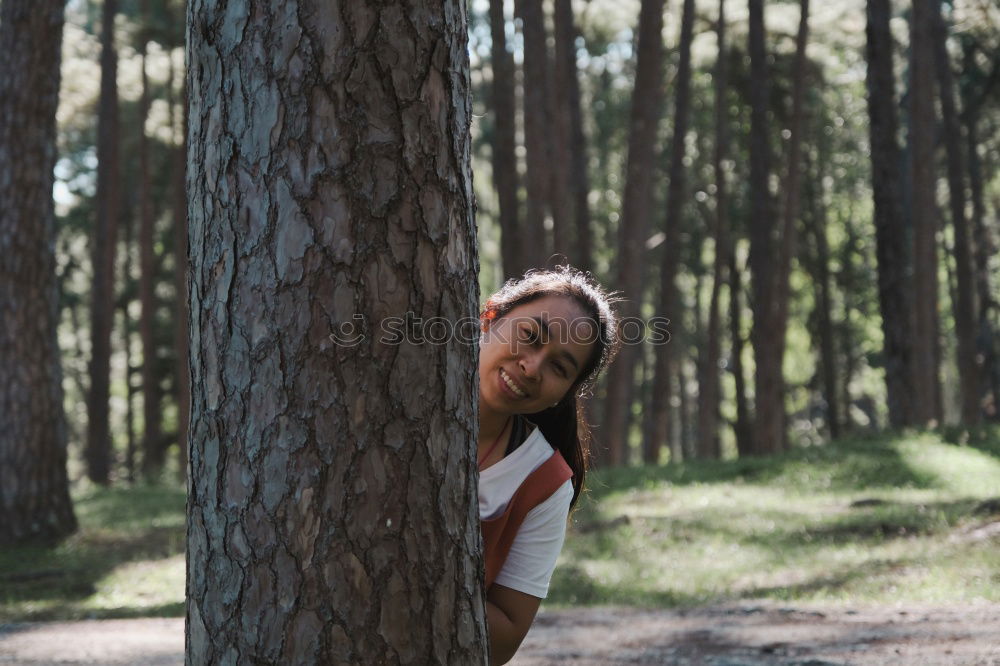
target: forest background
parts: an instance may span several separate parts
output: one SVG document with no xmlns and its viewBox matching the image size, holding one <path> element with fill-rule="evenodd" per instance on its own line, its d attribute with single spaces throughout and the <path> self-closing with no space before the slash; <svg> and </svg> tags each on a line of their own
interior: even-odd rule
<svg viewBox="0 0 1000 666">
<path fill-rule="evenodd" d="M 527 268 L 568 260 L 624 294 L 623 315 L 672 320 L 669 345 L 629 345 L 590 405 L 599 440 L 597 467 L 677 465 L 693 459 L 726 460 L 814 449 L 836 440 L 911 429 L 935 429 L 960 444 L 1000 418 L 996 268 L 1000 198 L 1000 8 L 989 0 L 894 3 L 885 0 L 781 3 L 555 1 L 551 3 L 472 2 L 469 37 L 474 109 L 472 129 L 482 294 Z M 182 479 L 186 468 L 187 330 L 183 287 L 186 264 L 184 5 L 170 0 L 68 2 L 62 49 L 55 186 L 59 343 L 64 380 L 70 483 L 78 497 L 100 487 Z"/>
</svg>

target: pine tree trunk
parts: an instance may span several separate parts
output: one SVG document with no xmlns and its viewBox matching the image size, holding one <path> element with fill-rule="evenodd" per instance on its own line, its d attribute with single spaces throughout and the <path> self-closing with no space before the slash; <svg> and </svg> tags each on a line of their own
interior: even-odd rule
<svg viewBox="0 0 1000 666">
<path fill-rule="evenodd" d="M 776 218 L 769 186 L 771 167 L 769 108 L 769 81 L 762 0 L 749 0 L 749 28 L 748 47 L 751 64 L 750 81 L 751 91 L 750 184 L 750 216 L 749 220 L 751 285 L 753 297 L 753 325 L 751 336 L 755 360 L 755 410 L 753 432 L 753 453 L 759 455 L 779 451 L 784 447 L 784 403 L 781 361 L 784 346 L 775 342 L 778 308 L 778 263 L 774 259 L 779 249 L 776 245 Z"/>
<path fill-rule="evenodd" d="M 554 167 L 551 162 L 549 135 L 552 130 L 549 115 L 548 89 L 549 83 L 548 70 L 549 66 L 543 8 L 540 0 L 514 0 L 515 14 L 522 22 L 523 50 L 523 112 L 526 171 L 526 191 L 527 197 L 526 218 L 522 247 L 527 267 L 542 267 L 546 265 L 550 252 L 550 244 L 545 227 L 546 212 L 551 194 L 551 172 Z"/>
<path fill-rule="evenodd" d="M 900 241 L 907 237 L 899 172 L 900 156 L 896 137 L 898 129 L 892 56 L 893 42 L 889 26 L 891 13 L 889 0 L 867 0 L 866 52 L 868 67 L 866 81 L 868 99 L 879 299 L 882 322 L 889 425 L 896 428 L 914 424 L 915 420 L 912 380 L 912 359 L 913 294 L 908 273 L 910 259 L 906 244 Z"/>
<path fill-rule="evenodd" d="M 947 177 L 954 242 L 954 252 L 957 292 L 953 305 L 957 343 L 957 357 L 960 382 L 962 422 L 967 425 L 978 425 L 981 415 L 979 401 L 980 381 L 976 347 L 977 311 L 974 257 L 965 210 L 966 206 L 964 166 L 960 128 L 954 93 L 954 85 L 947 45 L 948 31 L 941 13 L 941 2 L 936 0 L 933 9 L 935 60 L 940 103 L 942 112 L 942 126 L 947 159 Z"/>
<path fill-rule="evenodd" d="M 690 113 L 691 44 L 693 38 L 694 0 L 684 0 L 682 13 L 678 70 L 672 95 L 675 101 L 673 131 L 670 152 L 669 181 L 664 227 L 665 231 L 660 270 L 660 293 L 659 316 L 679 321 L 678 294 L 675 280 L 679 265 L 682 216 L 685 193 L 686 168 L 684 164 Z M 655 460 L 659 446 L 666 442 L 668 430 L 668 404 L 670 400 L 669 386 L 674 345 L 666 344 L 657 350 L 653 392 L 654 420 L 652 441 L 647 441 L 645 451 L 647 464 Z"/>
<path fill-rule="evenodd" d="M 652 206 L 652 180 L 657 128 L 660 119 L 663 93 L 663 43 L 662 36 L 664 0 L 642 0 L 639 17 L 636 76 L 630 118 L 627 161 L 619 235 L 615 285 L 623 292 L 626 299 L 621 304 L 622 318 L 639 319 L 643 290 L 643 257 Z M 634 372 L 639 346 L 626 343 L 609 371 L 605 420 L 602 431 L 609 451 L 597 451 L 596 464 L 621 465 L 625 458 L 630 420 Z"/>
<path fill-rule="evenodd" d="M 118 0 L 105 0 L 102 21 L 101 81 L 98 116 L 97 176 L 96 195 L 97 214 L 92 249 L 93 281 L 91 313 L 91 357 L 89 369 L 90 389 L 88 396 L 88 431 L 85 455 L 89 479 L 98 484 L 109 484 L 112 452 L 109 418 L 111 334 L 113 322 L 115 279 L 114 275 L 119 209 L 119 187 L 117 57 L 114 41 L 114 24 Z"/>
<path fill-rule="evenodd" d="M 716 28 L 718 55 L 713 75 L 714 93 L 715 144 L 713 154 L 713 169 L 715 180 L 714 252 L 712 286 L 708 310 L 708 320 L 702 359 L 699 366 L 699 377 L 697 447 L 698 457 L 718 460 L 721 456 L 718 427 L 720 392 L 719 362 L 721 351 L 720 295 L 722 286 L 727 280 L 728 253 L 730 244 L 727 211 L 728 201 L 724 161 L 728 153 L 729 124 L 727 118 L 727 83 L 725 13 L 725 0 L 719 0 L 718 18 Z"/>
<path fill-rule="evenodd" d="M 556 44 L 557 74 L 559 78 L 559 89 L 565 92 L 565 106 L 558 112 L 566 114 L 569 123 L 570 171 L 570 191 L 573 214 L 573 234 L 575 241 L 570 257 L 572 264 L 581 270 L 590 271 L 593 265 L 593 242 L 589 210 L 590 181 L 588 174 L 587 145 L 584 133 L 580 89 L 576 60 L 577 51 L 575 42 L 579 34 L 574 24 L 572 0 L 554 0 L 554 27 Z"/>
<path fill-rule="evenodd" d="M 0 229 L 0 365 L 5 376 L 0 388 L 0 547 L 25 542 L 58 540 L 76 530 L 76 521 L 69 495 L 66 464 L 67 426 L 63 403 L 62 373 L 57 336 L 59 301 L 55 254 L 56 232 L 52 194 L 56 149 L 56 119 L 60 80 L 60 51 L 64 19 L 61 0 L 4 0 L 0 8 L 0 49 L 6 62 L 0 70 Z"/>
<path fill-rule="evenodd" d="M 312 0 L 248 7 L 195 0 L 188 7 L 190 123 L 188 163 L 192 402 L 188 512 L 187 664 L 255 663 L 310 664 L 484 664 L 487 647 L 474 461 L 477 382 L 476 364 L 477 260 L 470 167 L 471 108 L 465 3 L 415 2 L 401 5 L 332 4 Z M 440 344 L 423 344 L 410 333 L 397 340 L 383 326 L 406 316 L 473 322 Z"/>
<path fill-rule="evenodd" d="M 504 0 L 490 0 L 492 88 L 492 104 L 495 121 L 494 139 L 492 147 L 492 159 L 493 181 L 498 194 L 501 235 L 501 251 L 504 275 L 509 278 L 519 276 L 530 266 L 525 262 L 518 212 L 518 194 L 519 182 L 516 157 L 515 120 L 516 113 L 515 68 L 513 57 L 506 44 Z"/>
<path fill-rule="evenodd" d="M 140 268 L 139 290 L 141 309 L 139 326 L 142 345 L 142 384 L 144 429 L 142 441 L 143 459 L 142 465 L 143 475 L 146 479 L 156 479 L 161 472 L 165 461 L 165 454 L 160 423 L 160 393 L 156 366 L 157 350 L 154 333 L 156 306 L 155 292 L 156 262 L 154 251 L 154 225 L 152 208 L 149 157 L 149 141 L 145 132 L 145 124 L 149 111 L 150 102 L 146 69 L 146 44 L 143 38 L 140 50 L 141 60 L 141 90 L 139 106 L 139 212 L 139 246 Z M 148 16 L 147 1 L 143 0 L 140 4 L 144 32 Z"/>
<path fill-rule="evenodd" d="M 913 372 L 910 385 L 914 401 L 915 425 L 932 426 L 941 424 L 940 403 L 940 383 L 938 353 L 938 281 L 937 277 L 938 265 L 936 237 L 937 217 L 934 138 L 935 124 L 934 99 L 934 58 L 932 24 L 935 0 L 913 0 L 911 17 L 910 44 L 909 136 L 912 203 L 914 323 L 910 336 L 913 342 Z"/>
</svg>

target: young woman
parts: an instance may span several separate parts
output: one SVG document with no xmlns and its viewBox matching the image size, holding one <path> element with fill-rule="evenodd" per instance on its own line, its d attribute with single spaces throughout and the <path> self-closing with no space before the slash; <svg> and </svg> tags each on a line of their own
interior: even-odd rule
<svg viewBox="0 0 1000 666">
<path fill-rule="evenodd" d="M 547 271 L 529 271 L 521 280 L 511 280 L 487 300 L 481 317 L 482 331 L 479 356 L 479 504 L 486 564 L 487 616 L 493 665 L 506 663 L 515 653 L 533 621 L 542 598 L 547 595 L 549 582 L 564 540 L 568 515 L 583 488 L 589 452 L 590 430 L 578 401 L 618 351 L 617 322 L 608 294 L 583 273 L 567 266 Z"/>
</svg>

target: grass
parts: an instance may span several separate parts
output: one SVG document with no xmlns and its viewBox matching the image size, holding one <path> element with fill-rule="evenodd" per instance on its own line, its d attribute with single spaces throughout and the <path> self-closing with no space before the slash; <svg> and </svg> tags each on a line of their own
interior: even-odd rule
<svg viewBox="0 0 1000 666">
<path fill-rule="evenodd" d="M 1000 495 L 1000 430 L 987 430 L 970 437 L 956 433 L 922 433 L 843 440 L 831 445 L 803 448 L 775 457 L 608 470 L 589 475 L 588 490 L 574 516 L 545 606 L 612 604 L 659 607 L 681 607 L 724 601 L 767 598 L 792 602 L 873 603 L 1000 601 L 1000 537 L 974 533 L 975 528 L 1000 521 L 1000 501 L 992 512 L 982 510 L 983 501 Z M 0 622 L 184 615 L 184 490 L 179 488 L 93 489 L 73 496 L 81 530 L 59 546 L 0 549 Z"/>
<path fill-rule="evenodd" d="M 866 603 L 1000 601 L 1000 535 L 973 534 L 976 528 L 1000 520 L 1000 514 L 982 509 L 983 500 L 1000 495 L 1000 437 L 994 429 L 969 438 L 958 433 L 904 435 L 840 441 L 833 445 L 803 448 L 775 457 L 718 462 L 693 462 L 670 467 L 643 467 L 596 472 L 589 477 L 590 492 L 576 513 L 545 604 L 551 607 L 608 603 L 658 607 L 678 607 L 744 599 Z"/>
<path fill-rule="evenodd" d="M 80 527 L 77 533 L 55 547 L 29 546 L 0 550 L 0 622 L 145 617 L 184 616 L 185 542 L 185 498 L 183 489 L 164 487 L 136 487 L 111 489 L 94 489 L 74 496 L 74 506 Z"/>
</svg>

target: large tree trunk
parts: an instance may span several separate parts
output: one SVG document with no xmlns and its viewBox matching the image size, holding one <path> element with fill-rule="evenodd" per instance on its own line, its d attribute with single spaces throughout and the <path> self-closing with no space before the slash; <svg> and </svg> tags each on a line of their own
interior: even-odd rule
<svg viewBox="0 0 1000 666">
<path fill-rule="evenodd" d="M 463 322 L 477 313 L 477 263 L 470 165 L 470 92 L 465 3 L 418 2 L 379 6 L 309 0 L 250 8 L 194 0 L 188 10 L 190 122 L 188 166 L 192 384 L 186 644 L 187 663 L 375 664 L 484 663 L 487 648 L 474 457 L 477 420 L 476 326 L 461 329 L 441 345 L 394 339 L 382 326 L 409 315 Z"/>
<path fill-rule="evenodd" d="M 935 126 L 934 95 L 934 59 L 932 23 L 936 0 L 913 0 L 911 17 L 910 44 L 909 137 L 912 204 L 914 323 L 910 336 L 913 342 L 913 370 L 910 387 L 913 397 L 915 425 L 932 426 L 941 424 L 941 393 L 938 352 L 938 262 L 936 236 L 937 218 L 934 136 Z"/>
<path fill-rule="evenodd" d="M 750 185 L 750 218 L 749 222 L 751 285 L 753 297 L 753 325 L 751 336 L 755 360 L 755 404 L 753 453 L 760 455 L 784 449 L 784 399 L 781 361 L 785 349 L 774 339 L 778 332 L 775 328 L 778 308 L 778 280 L 780 261 L 776 263 L 776 218 L 769 183 L 771 170 L 770 127 L 768 116 L 769 100 L 769 82 L 762 0 L 749 0 L 749 28 L 748 47 L 751 63 L 750 82 L 751 90 Z"/>
<path fill-rule="evenodd" d="M 515 122 L 516 106 L 515 83 L 515 67 L 513 56 L 506 46 L 504 0 L 490 0 L 490 7 L 492 86 L 492 104 L 495 121 L 492 150 L 493 182 L 498 194 L 501 235 L 501 252 L 504 274 L 507 278 L 520 276 L 528 267 L 523 252 L 518 210 L 518 173 L 516 155 Z"/>
<path fill-rule="evenodd" d="M 884 342 L 885 376 L 890 426 L 898 428 L 914 423 L 911 379 L 913 296 L 908 275 L 910 257 L 903 239 L 907 237 L 898 167 L 900 163 L 892 54 L 893 42 L 889 27 L 890 13 L 890 0 L 867 0 L 866 51 L 868 65 L 866 81 L 868 100 L 879 298 Z"/>
<path fill-rule="evenodd" d="M 551 173 L 555 166 L 551 162 L 550 145 L 551 123 L 548 104 L 549 68 L 543 7 L 539 0 L 515 0 L 515 15 L 522 20 L 523 52 L 523 113 L 526 171 L 526 219 L 522 247 L 527 267 L 540 267 L 545 265 L 550 255 L 548 237 L 545 227 L 546 212 L 551 194 Z"/>
<path fill-rule="evenodd" d="M 66 536 L 77 528 L 69 495 L 66 462 L 67 426 L 63 403 L 62 374 L 58 343 L 59 301 L 55 254 L 56 232 L 52 195 L 54 166 L 56 161 L 56 119 L 60 79 L 60 51 L 64 18 L 62 0 L 4 0 L 0 9 L 0 49 L 6 62 L 0 72 L 0 229 L 0 366 L 4 374 L 0 395 L 0 546 L 32 541 L 50 541 Z"/>
<path fill-rule="evenodd" d="M 139 248 L 140 268 L 139 291 L 141 310 L 139 327 L 142 346 L 142 385 L 144 429 L 142 442 L 143 458 L 142 467 L 144 478 L 154 479 L 161 473 L 165 460 L 160 415 L 161 409 L 157 367 L 157 348 L 154 334 L 156 306 L 155 290 L 156 262 L 154 247 L 154 224 L 151 195 L 149 141 L 145 131 L 145 124 L 149 111 L 150 102 L 146 69 L 146 40 L 142 37 L 140 46 L 141 64 L 141 90 L 139 106 L 139 213 Z M 148 21 L 147 0 L 140 2 L 143 25 L 140 29 L 145 32 Z"/>
<path fill-rule="evenodd" d="M 620 311 L 623 318 L 639 319 L 643 291 L 643 257 L 652 205 L 652 180 L 657 128 L 661 114 L 663 91 L 663 43 L 662 36 L 664 0 L 642 0 L 639 19 L 636 75 L 630 118 L 627 161 L 618 244 L 615 285 L 626 295 Z M 598 449 L 595 462 L 619 465 L 625 460 L 630 419 L 635 362 L 639 348 L 637 344 L 625 342 L 616 362 L 609 370 L 605 422 L 602 426 L 608 447 L 607 453 Z"/>
<path fill-rule="evenodd" d="M 960 384 L 962 422 L 968 426 L 980 423 L 981 410 L 979 404 L 979 367 L 976 348 L 976 291 L 974 258 L 965 210 L 966 205 L 964 167 L 962 152 L 961 130 L 954 95 L 954 85 L 947 45 L 948 31 L 941 13 L 941 0 L 936 0 L 933 10 L 935 60 L 947 161 L 947 176 L 952 224 L 957 292 L 953 305 L 957 343 L 957 356 Z"/>
<path fill-rule="evenodd" d="M 573 16 L 572 0 L 554 0 L 554 26 L 557 64 L 556 68 L 558 90 L 562 91 L 564 102 L 558 113 L 565 113 L 569 124 L 570 193 L 573 213 L 573 226 L 575 242 L 570 258 L 573 265 L 582 270 L 591 270 L 593 262 L 593 242 L 588 201 L 590 186 L 588 173 L 586 144 L 581 107 L 581 96 L 576 61 L 577 50 L 575 42 L 578 35 Z"/>
<path fill-rule="evenodd" d="M 729 125 L 728 120 L 727 91 L 728 75 L 726 61 L 725 0 L 720 0 L 716 28 L 718 54 L 713 78 L 714 92 L 715 144 L 713 154 L 713 169 L 715 180 L 714 252 L 712 286 L 708 310 L 706 337 L 699 366 L 699 377 L 697 443 L 697 455 L 702 458 L 717 459 L 721 457 L 721 450 L 718 429 L 720 390 L 719 361 L 721 353 L 721 324 L 720 301 L 721 287 L 727 280 L 729 244 L 727 183 L 724 164 L 728 151 Z"/>
<path fill-rule="evenodd" d="M 109 483 L 112 452 L 109 417 L 111 335 L 113 320 L 115 277 L 114 273 L 119 209 L 119 189 L 117 57 L 114 41 L 114 24 L 118 0 L 105 0 L 102 21 L 101 81 L 98 116 L 97 177 L 96 193 L 97 212 L 92 251 L 93 279 L 91 314 L 91 332 L 90 389 L 88 396 L 88 431 L 85 454 L 89 479 L 96 483 L 105 484 Z"/>
<path fill-rule="evenodd" d="M 673 94 L 675 101 L 673 133 L 670 152 L 669 181 L 664 227 L 665 231 L 660 270 L 660 293 L 659 316 L 679 321 L 678 294 L 675 280 L 680 256 L 680 231 L 685 193 L 686 168 L 684 164 L 690 112 L 691 46 L 693 36 L 694 0 L 684 0 L 682 13 L 678 70 Z M 654 463 L 659 459 L 659 448 L 667 443 L 669 428 L 670 377 L 674 345 L 667 344 L 657 349 L 653 390 L 654 419 L 651 439 L 644 443 L 645 462 Z M 678 367 L 678 376 L 682 376 L 683 370 Z M 677 355 L 677 363 L 681 362 L 681 356 Z"/>
<path fill-rule="evenodd" d="M 568 110 L 567 79 L 575 73 L 575 63 L 568 69 L 565 56 L 560 51 L 563 46 L 556 36 L 554 49 L 546 49 L 548 84 L 546 91 L 546 101 L 548 110 L 549 130 L 546 134 L 549 144 L 549 173 L 550 183 L 548 208 L 552 217 L 553 227 L 552 231 L 553 253 L 561 264 L 571 260 L 574 241 L 572 237 L 573 209 L 574 201 L 571 195 L 571 130 Z"/>
</svg>

